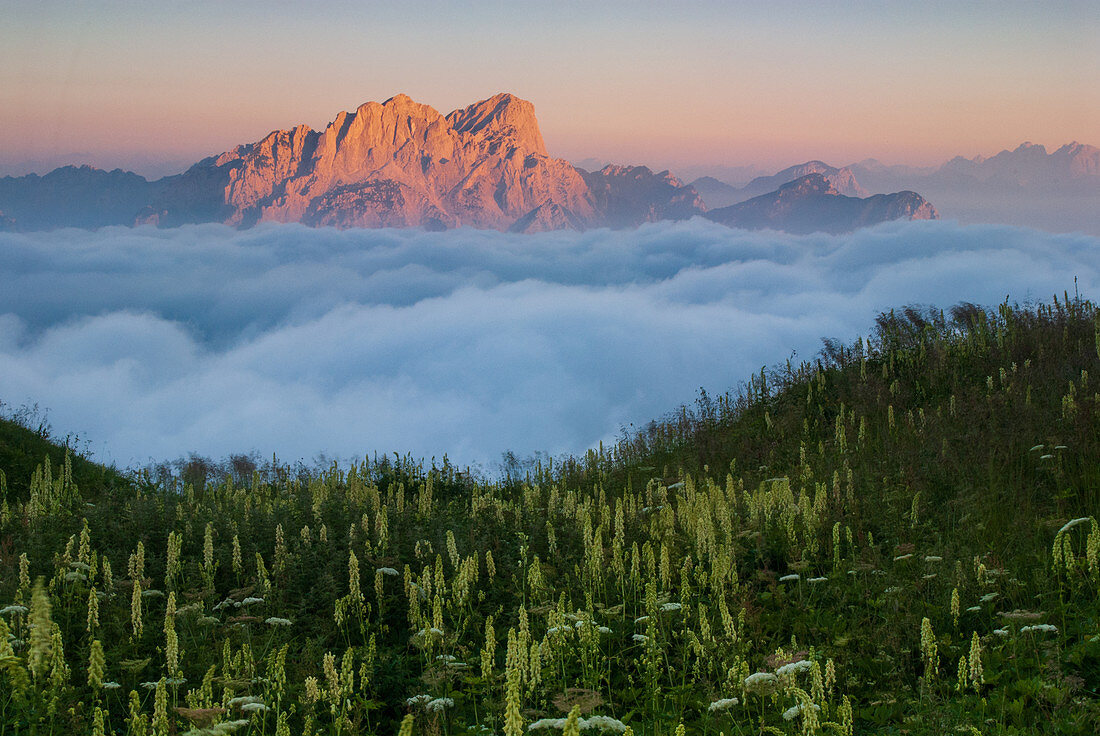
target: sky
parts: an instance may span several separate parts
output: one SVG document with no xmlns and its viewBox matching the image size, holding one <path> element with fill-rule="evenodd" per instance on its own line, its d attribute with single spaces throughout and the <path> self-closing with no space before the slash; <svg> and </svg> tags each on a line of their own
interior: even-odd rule
<svg viewBox="0 0 1100 736">
<path fill-rule="evenodd" d="M 402 92 L 445 112 L 507 90 L 533 102 L 550 154 L 576 161 L 587 159 L 683 168 L 702 165 L 753 166 L 770 171 L 815 157 L 840 165 L 872 156 L 888 163 L 931 165 L 956 155 L 989 155 L 1027 140 L 1054 148 L 1073 140 L 1100 145 L 1100 2 L 1078 2 L 644 2 L 522 2 L 278 2 L 0 0 L 0 172 L 51 167 L 70 160 L 158 175 L 181 169 L 195 160 L 302 122 L 320 129 L 339 112 Z"/>
<path fill-rule="evenodd" d="M 215 458 L 250 452 L 284 461 L 351 458 L 393 451 L 491 469 L 506 450 L 523 459 L 538 453 L 578 453 L 693 402 L 700 387 L 718 395 L 766 367 L 815 358 L 824 336 L 849 341 L 869 333 L 879 312 L 904 305 L 1049 301 L 1067 291 L 1094 298 L 1100 293 L 1100 238 L 946 221 L 891 222 L 843 236 L 738 231 L 698 218 L 620 231 L 555 232 L 524 235 L 462 229 L 433 234 L 418 230 L 336 230 L 267 223 L 243 232 L 215 224 L 160 230 L 149 227 L 0 234 L 0 396 L 9 411 L 37 403 L 58 436 L 82 437 L 96 459 L 126 467 L 185 457 L 192 452 Z"/>
</svg>

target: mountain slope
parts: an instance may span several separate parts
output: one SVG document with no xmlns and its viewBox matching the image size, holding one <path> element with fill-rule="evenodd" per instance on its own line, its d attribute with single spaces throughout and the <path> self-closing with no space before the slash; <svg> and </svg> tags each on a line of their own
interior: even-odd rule
<svg viewBox="0 0 1100 736">
<path fill-rule="evenodd" d="M 739 392 L 708 396 L 580 457 L 528 462 L 490 480 L 451 466 L 382 453 L 348 465 L 242 467 L 231 475 L 194 464 L 94 495 L 93 485 L 59 483 L 58 494 L 6 495 L 0 520 L 0 724 L 29 733 L 103 734 L 129 731 L 202 734 L 345 733 L 506 733 L 558 733 L 570 718 L 582 734 L 702 734 L 1035 734 L 1094 736 L 1100 712 L 1100 396 L 1100 309 L 1082 300 L 1032 308 L 958 306 L 948 312 L 910 307 L 880 315 L 866 343 L 827 341 L 820 357 L 753 375 Z M 0 453 L 0 469 L 17 474 Z"/>
<path fill-rule="evenodd" d="M 772 229 L 795 233 L 808 233 L 818 231 L 833 233 L 850 232 L 858 228 L 896 219 L 939 219 L 934 207 L 915 192 L 902 192 L 886 195 L 876 195 L 863 199 L 842 195 L 821 173 L 813 173 L 785 184 L 776 191 L 736 204 L 707 212 L 707 218 L 728 226 L 746 229 Z"/>
</svg>

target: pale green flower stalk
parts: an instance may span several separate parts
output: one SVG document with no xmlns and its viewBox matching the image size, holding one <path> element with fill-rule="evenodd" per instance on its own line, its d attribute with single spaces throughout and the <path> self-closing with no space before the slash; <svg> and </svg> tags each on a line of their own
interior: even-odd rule
<svg viewBox="0 0 1100 736">
<path fill-rule="evenodd" d="M 29 648 L 27 656 L 27 666 L 36 682 L 41 680 L 47 672 L 52 652 L 52 635 L 53 623 L 51 617 L 51 604 L 42 579 L 40 576 L 35 582 L 31 595 L 29 614 Z"/>
<path fill-rule="evenodd" d="M 104 651 L 101 642 L 94 639 L 90 647 L 87 681 L 88 685 L 95 690 L 102 688 L 106 669 L 106 663 Z"/>
</svg>

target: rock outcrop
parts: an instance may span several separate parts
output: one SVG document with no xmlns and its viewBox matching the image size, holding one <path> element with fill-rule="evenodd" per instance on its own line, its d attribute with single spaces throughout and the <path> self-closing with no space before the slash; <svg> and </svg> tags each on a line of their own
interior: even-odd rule
<svg viewBox="0 0 1100 736">
<path fill-rule="evenodd" d="M 813 173 L 785 184 L 776 191 L 733 205 L 708 212 L 705 217 L 728 226 L 746 229 L 772 229 L 795 233 L 809 233 L 813 232 L 844 233 L 882 222 L 899 219 L 917 220 L 939 219 L 935 208 L 921 196 L 911 191 L 876 195 L 866 198 L 849 197 L 840 193 L 823 174 Z"/>
<path fill-rule="evenodd" d="M 230 224 L 248 226 L 261 221 L 293 222 L 344 227 L 474 227 L 507 230 L 522 220 L 529 231 L 553 222 L 591 224 L 597 214 L 583 178 L 568 162 L 548 156 L 531 103 L 505 93 L 445 115 L 402 94 L 381 103 L 368 101 L 353 112 L 342 112 L 321 133 L 304 126 L 271 133 L 262 140 L 206 160 L 182 175 L 182 180 L 197 180 L 199 190 L 219 182 L 227 212 L 221 219 Z M 150 214 L 171 224 L 185 218 L 193 203 L 187 198 L 178 202 L 171 191 Z M 551 208 L 569 214 L 563 217 L 546 217 Z"/>
</svg>

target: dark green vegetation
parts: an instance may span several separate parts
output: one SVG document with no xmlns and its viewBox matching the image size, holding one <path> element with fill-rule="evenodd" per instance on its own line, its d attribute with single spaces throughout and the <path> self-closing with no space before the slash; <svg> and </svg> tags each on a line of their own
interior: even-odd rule
<svg viewBox="0 0 1100 736">
<path fill-rule="evenodd" d="M 757 375 L 740 393 L 700 398 L 695 406 L 583 458 L 527 468 L 494 483 L 394 456 L 311 473 L 284 467 L 214 478 L 193 464 L 180 477 L 120 476 L 71 459 L 13 423 L 0 424 L 0 466 L 5 470 L 0 546 L 0 733 L 396 733 L 428 735 L 535 732 L 671 734 L 682 723 L 688 733 L 1093 734 L 1100 728 L 1100 393 L 1100 312 L 1086 301 L 1064 300 L 1051 307 L 906 311 L 882 316 L 867 343 L 829 344 L 818 362 Z"/>
</svg>

